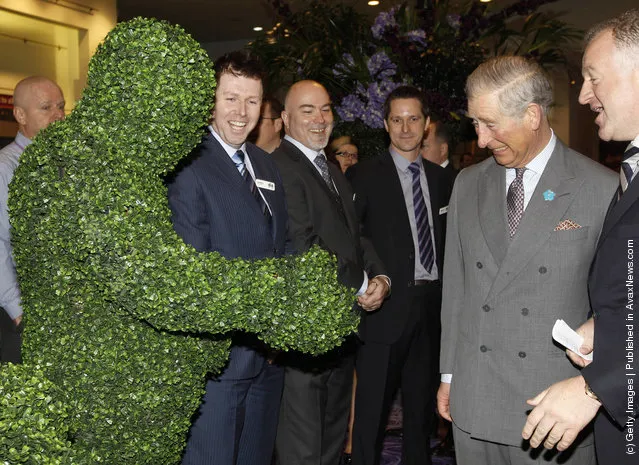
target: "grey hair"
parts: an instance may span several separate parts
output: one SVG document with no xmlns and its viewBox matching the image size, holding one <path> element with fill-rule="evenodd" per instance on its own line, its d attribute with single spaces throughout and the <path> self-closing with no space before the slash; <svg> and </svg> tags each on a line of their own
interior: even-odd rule
<svg viewBox="0 0 639 465">
<path fill-rule="evenodd" d="M 551 83 L 547 75 L 537 63 L 533 61 L 520 56 L 498 56 L 490 59 L 478 66 L 467 79 L 466 86 L 466 94 L 469 99 L 488 93 L 498 92 L 498 96 L 501 113 L 509 117 L 522 116 L 531 103 L 538 104 L 547 116 L 553 103 L 553 91 Z"/>
</svg>

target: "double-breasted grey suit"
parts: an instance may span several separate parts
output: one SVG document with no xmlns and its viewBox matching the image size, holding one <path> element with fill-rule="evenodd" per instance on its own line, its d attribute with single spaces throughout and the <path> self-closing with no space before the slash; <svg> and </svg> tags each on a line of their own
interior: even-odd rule
<svg viewBox="0 0 639 465">
<path fill-rule="evenodd" d="M 492 158 L 459 172 L 451 199 L 448 220 L 443 284 L 441 373 L 452 373 L 450 408 L 454 423 L 474 438 L 515 446 L 522 445 L 521 431 L 530 407 L 525 402 L 557 381 L 577 375 L 578 371 L 566 357 L 564 348 L 553 343 L 551 331 L 556 319 L 562 319 L 574 329 L 583 324 L 590 310 L 587 288 L 588 272 L 608 204 L 618 184 L 617 178 L 612 171 L 573 151 L 558 141 L 525 211 L 515 236 L 510 240 L 506 212 L 506 170 Z M 571 220 L 567 230 L 556 230 L 558 224 Z M 589 434 L 579 445 L 590 444 L 592 440 Z"/>
</svg>

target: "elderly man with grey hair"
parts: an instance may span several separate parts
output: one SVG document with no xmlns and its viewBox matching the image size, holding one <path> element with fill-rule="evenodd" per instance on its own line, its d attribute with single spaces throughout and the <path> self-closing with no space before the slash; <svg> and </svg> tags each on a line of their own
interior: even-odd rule
<svg viewBox="0 0 639 465">
<path fill-rule="evenodd" d="M 537 64 L 521 57 L 496 57 L 480 65 L 467 79 L 468 113 L 475 127 L 479 146 L 491 150 L 494 156 L 459 173 L 449 205 L 443 284 L 441 369 L 442 379 L 438 394 L 438 408 L 443 417 L 452 420 L 458 465 L 516 465 L 550 463 L 596 464 L 592 434 L 586 434 L 569 450 L 560 454 L 543 454 L 523 442 L 520 432 L 529 410 L 526 401 L 551 383 L 577 374 L 577 370 L 565 356 L 563 349 L 552 343 L 551 331 L 556 319 L 562 319 L 574 328 L 586 319 L 590 308 L 587 293 L 588 269 L 609 201 L 617 185 L 614 173 L 588 158 L 569 149 L 556 137 L 547 119 L 553 96 L 550 82 Z"/>
<path fill-rule="evenodd" d="M 583 354 L 593 353 L 592 363 L 568 350 L 568 355 L 575 364 L 584 367 L 580 374 L 550 386 L 528 402 L 534 406 L 522 433 L 535 447 L 543 443 L 546 448 L 563 450 L 570 446 L 577 434 L 599 413 L 594 423 L 597 456 L 600 465 L 628 465 L 637 463 L 639 432 L 637 426 L 638 408 L 636 372 L 639 367 L 636 339 L 634 296 L 635 247 L 639 244 L 639 183 L 635 180 L 639 159 L 639 10 L 635 9 L 597 25 L 587 33 L 582 72 L 584 81 L 579 98 L 580 103 L 587 105 L 598 115 L 595 120 L 601 140 L 631 141 L 624 153 L 617 194 L 612 199 L 597 246 L 588 281 L 593 317 L 587 320 L 577 331 L 585 340 L 579 350 Z"/>
</svg>

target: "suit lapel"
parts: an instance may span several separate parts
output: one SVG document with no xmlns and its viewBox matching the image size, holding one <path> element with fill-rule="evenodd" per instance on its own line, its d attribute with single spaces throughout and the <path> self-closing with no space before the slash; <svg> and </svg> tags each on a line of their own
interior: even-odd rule
<svg viewBox="0 0 639 465">
<path fill-rule="evenodd" d="M 636 202 L 639 197 L 639 181 L 635 179 L 630 184 L 625 193 L 615 203 L 615 198 L 613 198 L 604 222 L 602 231 L 599 238 L 598 245 L 601 244 L 612 229 L 621 219 L 628 209 Z M 615 196 L 618 195 L 616 191 Z"/>
<path fill-rule="evenodd" d="M 236 200 L 244 208 L 251 209 L 255 215 L 263 216 L 259 206 L 231 158 L 214 136 L 209 133 L 204 142 L 205 157 L 207 166 L 211 174 L 211 179 L 215 179 L 224 183 L 228 184 L 228 189 L 233 191 Z M 251 163 L 256 175 L 258 174 L 257 167 L 258 165 L 254 162 L 254 158 L 251 158 Z"/>
<path fill-rule="evenodd" d="M 269 181 L 275 183 L 275 179 L 272 178 L 271 171 L 266 168 L 260 156 L 258 156 L 253 148 L 247 142 L 246 149 L 250 158 L 256 180 L 260 180 Z M 276 210 L 276 200 L 275 191 L 257 186 L 258 190 L 264 197 L 272 212 L 271 219 L 271 230 L 274 240 L 280 215 Z M 275 189 L 281 189 L 283 186 L 275 186 Z M 253 198 L 255 204 L 258 205 Z"/>
<path fill-rule="evenodd" d="M 298 148 L 287 140 L 283 138 L 281 145 L 289 154 L 292 159 L 305 166 L 320 186 L 320 188 L 324 190 L 329 197 L 335 201 L 339 200 L 331 191 L 322 177 L 317 168 Z M 328 163 L 329 168 L 329 172 L 331 172 L 331 163 Z"/>
<path fill-rule="evenodd" d="M 497 264 L 501 264 L 506 254 L 509 240 L 507 231 L 506 208 L 505 168 L 497 164 L 493 159 L 488 165 L 483 175 L 479 178 L 477 197 L 480 227 L 484 238 Z"/>
<path fill-rule="evenodd" d="M 495 295 L 505 288 L 521 271 L 538 252 L 541 247 L 548 241 L 554 229 L 566 212 L 571 204 L 583 181 L 575 176 L 568 159 L 566 149 L 558 140 L 556 147 L 540 179 L 525 211 L 518 229 L 517 233 L 512 240 L 493 285 L 490 295 Z M 554 192 L 553 200 L 545 200 L 543 193 L 550 191 Z"/>
<path fill-rule="evenodd" d="M 389 151 L 380 155 L 381 179 L 387 180 L 389 193 L 388 196 L 388 210 L 395 216 L 395 220 L 389 219 L 394 224 L 405 229 L 401 236 L 410 238 L 412 247 L 414 248 L 414 244 L 406 202 L 402 186 L 396 166 Z"/>
<path fill-rule="evenodd" d="M 443 246 L 442 228 L 439 209 L 441 204 L 440 191 L 440 178 L 441 174 L 436 171 L 430 164 L 425 161 L 423 161 L 427 182 L 430 201 L 429 207 L 433 221 L 434 238 L 437 263 L 440 270 L 442 265 L 441 259 L 443 252 Z"/>
<path fill-rule="evenodd" d="M 209 131 L 203 141 L 203 147 L 204 157 L 207 167 L 212 174 L 214 179 L 227 183 L 235 189 L 237 189 L 243 185 L 244 181 L 237 168 L 224 149 Z"/>
</svg>

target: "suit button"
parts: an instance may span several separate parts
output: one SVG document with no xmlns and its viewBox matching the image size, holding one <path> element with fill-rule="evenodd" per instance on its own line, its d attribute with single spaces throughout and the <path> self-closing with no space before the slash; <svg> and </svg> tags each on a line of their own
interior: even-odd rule
<svg viewBox="0 0 639 465">
<path fill-rule="evenodd" d="M 480 347 L 480 351 L 483 353 L 487 352 L 488 350 L 488 349 L 485 345 L 481 345 Z"/>
<path fill-rule="evenodd" d="M 539 273 L 541 274 L 545 274 L 547 272 L 547 268 L 543 266 L 539 268 Z"/>
<path fill-rule="evenodd" d="M 484 305 L 483 304 L 482 309 L 485 312 L 489 312 L 491 309 L 492 308 L 488 305 Z"/>
<path fill-rule="evenodd" d="M 527 308 L 522 308 L 521 313 L 523 316 L 527 316 L 529 313 L 529 309 Z"/>
<path fill-rule="evenodd" d="M 409 257 L 410 260 L 414 260 L 414 255 L 415 254 L 411 253 L 410 252 Z"/>
<path fill-rule="evenodd" d="M 483 268 L 483 264 L 481 262 L 477 262 L 476 265 L 478 269 L 482 269 Z"/>
<path fill-rule="evenodd" d="M 526 358 L 526 354 L 527 355 L 525 352 L 521 351 L 520 351 L 518 354 L 520 358 Z"/>
</svg>

